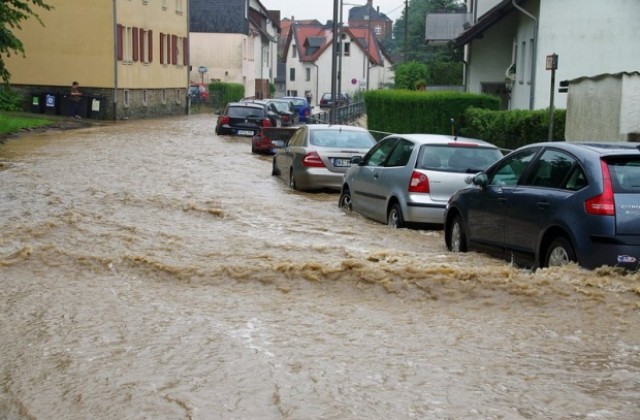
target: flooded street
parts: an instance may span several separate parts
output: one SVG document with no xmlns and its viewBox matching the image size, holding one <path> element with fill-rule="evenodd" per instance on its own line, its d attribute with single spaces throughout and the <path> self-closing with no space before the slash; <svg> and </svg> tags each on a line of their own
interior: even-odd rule
<svg viewBox="0 0 640 420">
<path fill-rule="evenodd" d="M 588 271 L 573 266 L 532 272 L 477 253 L 453 254 L 446 251 L 441 231 L 395 230 L 337 209 L 338 194 L 293 192 L 271 174 L 271 157 L 251 155 L 250 139 L 215 136 L 212 115 L 199 114 L 187 117 L 127 122 L 74 130 L 29 134 L 0 146 L 0 419 L 640 419 L 640 276 L 607 269 Z"/>
</svg>

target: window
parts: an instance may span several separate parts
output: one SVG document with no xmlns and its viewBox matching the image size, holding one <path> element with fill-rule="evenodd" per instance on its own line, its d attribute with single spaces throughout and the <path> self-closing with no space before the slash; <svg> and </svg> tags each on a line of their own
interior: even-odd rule
<svg viewBox="0 0 640 420">
<path fill-rule="evenodd" d="M 167 100 L 167 94 L 166 89 L 162 89 L 161 96 L 161 100 L 162 104 L 166 104 Z"/>
<path fill-rule="evenodd" d="M 296 58 L 297 56 L 297 50 L 295 45 L 292 45 L 292 58 Z"/>
<path fill-rule="evenodd" d="M 176 97 L 176 103 L 179 104 L 181 103 L 182 93 L 180 89 L 176 89 L 175 93 Z"/>
<path fill-rule="evenodd" d="M 304 69 L 306 70 L 305 79 L 306 81 L 310 81 L 311 79 L 311 69 L 309 68 Z"/>
<path fill-rule="evenodd" d="M 125 27 L 124 29 L 123 50 L 124 54 L 123 55 L 123 61 L 128 62 L 132 62 L 133 58 L 133 27 Z"/>
<path fill-rule="evenodd" d="M 167 65 L 172 63 L 171 44 L 171 38 L 169 34 L 160 33 L 160 63 L 163 65 Z"/>
<path fill-rule="evenodd" d="M 496 186 L 515 186 L 529 163 L 537 153 L 539 149 L 528 149 L 512 156 L 508 159 L 502 162 L 493 172 L 489 177 L 489 184 Z"/>
<path fill-rule="evenodd" d="M 290 68 L 290 81 L 295 81 L 295 68 Z"/>
<path fill-rule="evenodd" d="M 130 104 L 130 94 L 129 90 L 124 90 L 123 93 L 123 104 L 124 108 L 129 108 Z"/>
<path fill-rule="evenodd" d="M 165 10 L 167 9 L 167 1 L 169 0 L 162 0 L 162 9 Z"/>
<path fill-rule="evenodd" d="M 390 167 L 394 167 L 405 166 L 408 162 L 411 155 L 415 144 L 411 142 L 404 139 L 401 139 L 391 153 L 387 162 L 385 166 Z"/>
<path fill-rule="evenodd" d="M 140 62 L 147 64 L 152 62 L 152 51 L 153 35 L 152 31 L 147 31 L 140 29 L 138 34 L 139 40 L 139 56 Z"/>
<path fill-rule="evenodd" d="M 175 0 L 176 12 L 178 14 L 182 14 L 183 10 L 183 0 Z"/>
<path fill-rule="evenodd" d="M 143 106 L 147 107 L 148 97 L 148 90 L 146 89 L 144 89 L 142 93 L 142 100 Z"/>
<path fill-rule="evenodd" d="M 345 42 L 343 45 L 343 52 L 344 56 L 350 56 L 350 42 Z"/>
<path fill-rule="evenodd" d="M 521 70 L 519 73 L 519 84 L 523 84 L 525 79 L 526 65 L 526 43 L 524 40 L 521 45 L 520 59 L 520 63 L 519 67 Z"/>
<path fill-rule="evenodd" d="M 384 140 L 375 145 L 364 157 L 363 160 L 365 166 L 382 166 L 393 149 L 399 140 L 395 138 L 389 138 L 391 139 Z"/>
<path fill-rule="evenodd" d="M 380 36 L 382 33 L 382 27 L 378 25 L 376 25 L 374 29 L 374 34 L 375 32 L 376 36 Z"/>
<path fill-rule="evenodd" d="M 529 63 L 533 63 L 534 61 L 534 39 L 530 39 L 530 52 Z M 530 84 L 531 84 L 531 79 L 532 75 L 530 71 L 527 79 L 527 83 Z"/>
<path fill-rule="evenodd" d="M 566 153 L 558 150 L 549 149 L 544 152 L 535 164 L 530 176 L 526 183 L 524 184 L 549 188 L 566 189 L 568 177 L 576 162 L 574 158 Z"/>
</svg>

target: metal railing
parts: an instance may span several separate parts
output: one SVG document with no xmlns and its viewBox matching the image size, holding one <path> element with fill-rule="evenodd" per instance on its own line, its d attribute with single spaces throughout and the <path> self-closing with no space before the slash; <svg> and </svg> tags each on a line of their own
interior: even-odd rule
<svg viewBox="0 0 640 420">
<path fill-rule="evenodd" d="M 365 114 L 365 103 L 361 101 L 342 106 L 335 108 L 336 116 L 335 120 L 336 124 L 347 124 L 353 122 Z M 329 124 L 331 120 L 331 110 L 327 110 L 312 114 L 307 119 L 307 124 Z"/>
</svg>

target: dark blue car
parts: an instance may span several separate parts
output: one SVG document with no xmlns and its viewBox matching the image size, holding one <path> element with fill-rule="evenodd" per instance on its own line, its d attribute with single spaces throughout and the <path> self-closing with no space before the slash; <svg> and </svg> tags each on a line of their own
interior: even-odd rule
<svg viewBox="0 0 640 420">
<path fill-rule="evenodd" d="M 311 109 L 312 109 L 311 105 L 307 102 L 306 98 L 300 97 L 287 96 L 282 98 L 293 102 L 295 110 L 299 113 L 299 122 L 303 123 L 307 122 L 307 118 L 311 115 Z"/>
<path fill-rule="evenodd" d="M 458 191 L 450 198 L 444 217 L 445 241 L 449 251 L 460 252 L 475 249 L 498 255 L 514 261 L 517 265 L 535 267 L 556 266 L 574 262 L 586 268 L 594 268 L 605 265 L 637 270 L 640 265 L 640 145 L 629 143 L 586 144 L 558 142 L 550 142 L 524 146 L 514 151 L 472 178 L 472 186 Z"/>
</svg>

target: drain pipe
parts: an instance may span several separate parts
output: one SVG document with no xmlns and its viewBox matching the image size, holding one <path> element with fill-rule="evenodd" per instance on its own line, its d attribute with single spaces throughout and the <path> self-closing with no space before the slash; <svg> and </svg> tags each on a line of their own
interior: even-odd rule
<svg viewBox="0 0 640 420">
<path fill-rule="evenodd" d="M 524 14 L 528 17 L 533 20 L 534 27 L 533 30 L 533 49 L 532 53 L 531 74 L 531 80 L 529 108 L 530 110 L 534 109 L 535 98 L 536 80 L 536 67 L 538 44 L 538 20 L 530 13 L 518 5 L 516 4 L 516 0 L 512 0 L 512 4 L 514 8 L 518 10 Z"/>
<path fill-rule="evenodd" d="M 118 82 L 118 29 L 117 6 L 117 0 L 113 0 L 113 15 L 114 47 L 114 87 L 112 107 L 113 111 L 113 120 L 117 122 L 117 104 Z"/>
</svg>

